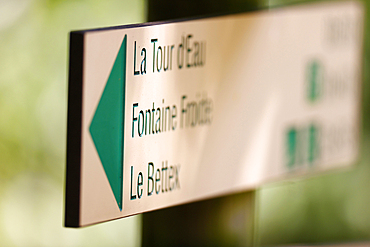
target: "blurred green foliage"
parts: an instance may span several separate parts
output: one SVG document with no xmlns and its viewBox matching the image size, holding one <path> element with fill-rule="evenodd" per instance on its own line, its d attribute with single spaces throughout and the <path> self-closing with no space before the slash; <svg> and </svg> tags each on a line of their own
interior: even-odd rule
<svg viewBox="0 0 370 247">
<path fill-rule="evenodd" d="M 0 246 L 59 246 L 78 245 L 99 246 L 103 243 L 107 245 L 138 245 L 140 241 L 140 217 L 135 217 L 80 230 L 68 229 L 63 228 L 63 217 L 65 165 L 67 90 L 67 76 L 69 31 L 74 30 L 126 24 L 144 21 L 146 8 L 145 1 L 113 0 L 102 1 L 96 0 L 16 0 L 1 0 L 0 5 L 0 170 Z"/>
</svg>

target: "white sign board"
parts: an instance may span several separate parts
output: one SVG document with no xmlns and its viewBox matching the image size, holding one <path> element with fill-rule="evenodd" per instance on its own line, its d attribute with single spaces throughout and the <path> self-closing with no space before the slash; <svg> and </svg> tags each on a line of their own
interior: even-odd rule
<svg viewBox="0 0 370 247">
<path fill-rule="evenodd" d="M 360 88 L 362 60 L 362 42 L 363 6 L 357 1 L 315 4 L 242 14 L 178 22 L 137 25 L 71 32 L 68 125 L 66 212 L 66 226 L 83 226 L 171 206 L 256 188 L 265 182 L 347 166 L 355 162 L 359 154 Z"/>
</svg>

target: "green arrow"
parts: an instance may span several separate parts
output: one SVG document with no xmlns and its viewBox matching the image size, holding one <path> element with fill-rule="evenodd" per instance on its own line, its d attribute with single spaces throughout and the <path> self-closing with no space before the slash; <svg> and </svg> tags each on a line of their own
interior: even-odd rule
<svg viewBox="0 0 370 247">
<path fill-rule="evenodd" d="M 99 103 L 96 110 L 90 126 L 90 133 L 101 161 L 103 167 L 117 203 L 118 207 L 122 210 L 123 170 L 123 150 L 124 130 L 125 88 L 126 54 L 126 41 L 127 37 L 125 35 L 105 87 Z"/>
</svg>

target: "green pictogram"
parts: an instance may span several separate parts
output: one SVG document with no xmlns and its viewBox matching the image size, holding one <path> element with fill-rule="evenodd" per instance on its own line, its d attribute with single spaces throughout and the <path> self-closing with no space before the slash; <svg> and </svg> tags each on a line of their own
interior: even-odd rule
<svg viewBox="0 0 370 247">
<path fill-rule="evenodd" d="M 314 102 L 319 98 L 322 92 L 323 78 L 323 70 L 321 65 L 318 61 L 314 60 L 308 64 L 307 71 L 307 96 L 309 101 Z"/>
<path fill-rule="evenodd" d="M 293 127 L 289 128 L 286 133 L 286 164 L 288 168 L 292 169 L 305 164 L 313 165 L 317 162 L 320 157 L 320 149 L 319 130 L 316 124 L 310 124 L 310 125 L 297 128 Z"/>
<path fill-rule="evenodd" d="M 309 136 L 308 155 L 308 161 L 311 165 L 316 160 L 319 154 L 318 139 L 318 131 L 315 125 L 311 124 L 309 127 Z"/>
<path fill-rule="evenodd" d="M 125 35 L 112 68 L 104 90 L 90 126 L 90 133 L 101 161 L 103 167 L 118 206 L 122 211 L 123 170 L 123 151 L 124 129 L 125 89 L 126 59 L 126 42 L 127 38 Z"/>
<path fill-rule="evenodd" d="M 293 167 L 296 162 L 297 144 L 297 131 L 295 128 L 291 128 L 287 133 L 287 155 L 288 159 L 287 166 L 291 168 L 292 167 Z"/>
</svg>

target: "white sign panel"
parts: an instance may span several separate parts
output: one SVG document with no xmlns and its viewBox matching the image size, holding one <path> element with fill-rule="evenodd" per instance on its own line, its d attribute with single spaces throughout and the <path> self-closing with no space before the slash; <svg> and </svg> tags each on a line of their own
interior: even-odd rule
<svg viewBox="0 0 370 247">
<path fill-rule="evenodd" d="M 359 153 L 360 85 L 362 58 L 362 40 L 363 6 L 356 1 L 315 4 L 242 14 L 177 22 L 128 26 L 71 32 L 67 163 L 66 226 L 83 226 L 166 207 L 257 188 L 265 182 L 347 166 L 355 162 Z"/>
</svg>

